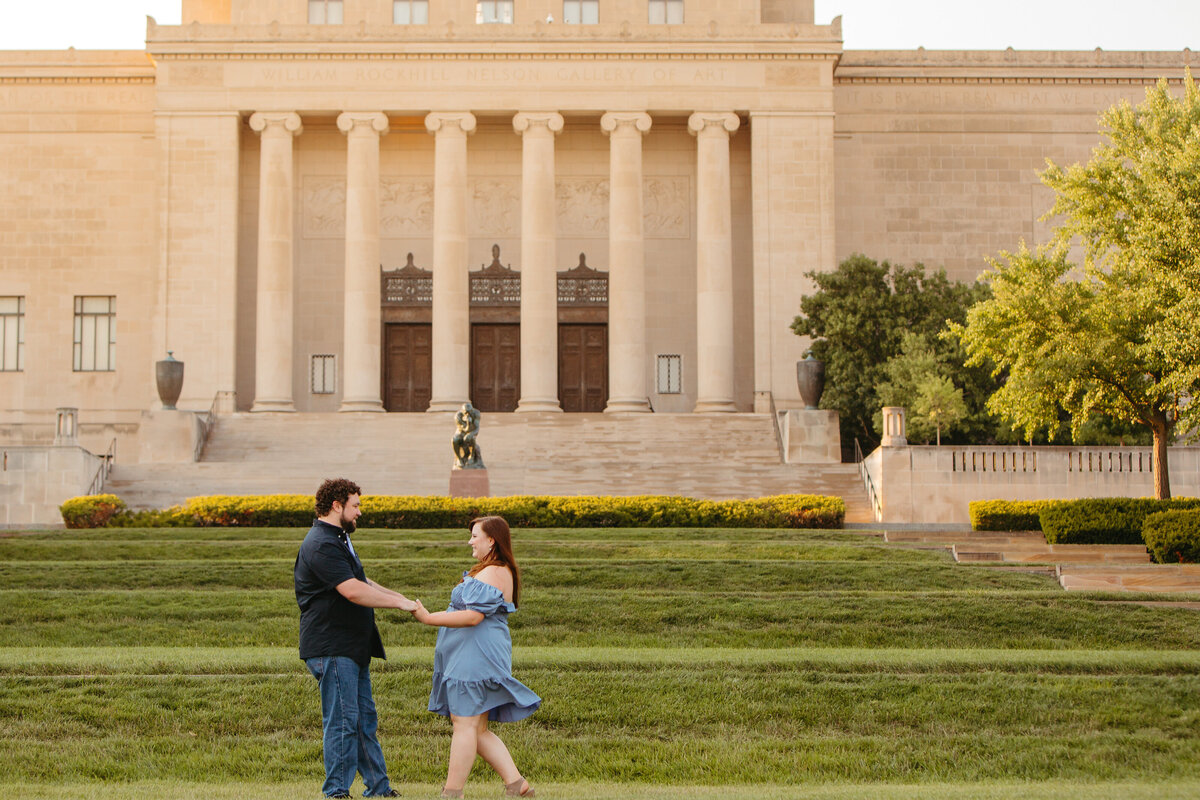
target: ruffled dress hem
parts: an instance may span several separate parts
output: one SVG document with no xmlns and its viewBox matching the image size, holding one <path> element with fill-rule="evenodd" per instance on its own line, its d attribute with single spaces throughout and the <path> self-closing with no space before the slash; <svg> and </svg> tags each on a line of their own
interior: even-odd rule
<svg viewBox="0 0 1200 800">
<path fill-rule="evenodd" d="M 514 722 L 527 718 L 539 709 L 541 700 L 536 694 L 514 678 L 500 676 L 483 680 L 460 680 L 446 677 L 439 672 L 435 672 L 428 710 L 443 716 L 474 716 L 487 712 L 489 721 L 502 722 Z"/>
</svg>

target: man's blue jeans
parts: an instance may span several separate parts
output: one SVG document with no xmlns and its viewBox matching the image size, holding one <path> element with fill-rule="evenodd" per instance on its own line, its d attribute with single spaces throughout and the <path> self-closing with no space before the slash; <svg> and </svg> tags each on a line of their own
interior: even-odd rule
<svg viewBox="0 0 1200 800">
<path fill-rule="evenodd" d="M 306 665 L 319 683 L 323 718 L 323 746 L 326 777 L 322 792 L 327 796 L 348 793 L 356 772 L 361 773 L 365 787 L 364 798 L 387 793 L 390 788 L 382 751 L 376 736 L 378 720 L 372 693 L 369 665 L 361 667 L 348 657 L 314 657 L 306 660 Z"/>
</svg>

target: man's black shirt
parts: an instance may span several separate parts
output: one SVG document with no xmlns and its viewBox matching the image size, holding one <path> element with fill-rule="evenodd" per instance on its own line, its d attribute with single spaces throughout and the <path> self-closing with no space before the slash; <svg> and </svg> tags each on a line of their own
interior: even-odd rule
<svg viewBox="0 0 1200 800">
<path fill-rule="evenodd" d="M 299 648 L 301 659 L 323 656 L 342 656 L 351 658 L 362 667 L 368 665 L 372 657 L 385 658 L 382 641 L 374 620 L 374 609 L 350 602 L 335 589 L 338 585 L 349 579 L 367 580 L 361 562 L 350 552 L 345 532 L 340 528 L 317 519 L 300 546 L 294 569 L 296 599 L 300 609 Z"/>
</svg>

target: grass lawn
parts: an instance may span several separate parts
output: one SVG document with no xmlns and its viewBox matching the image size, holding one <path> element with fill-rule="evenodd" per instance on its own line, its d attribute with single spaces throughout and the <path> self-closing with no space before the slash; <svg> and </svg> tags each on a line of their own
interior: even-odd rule
<svg viewBox="0 0 1200 800">
<path fill-rule="evenodd" d="M 515 674 L 546 699 L 534 718 L 498 729 L 542 796 L 650 798 L 920 798 L 1200 797 L 1200 612 L 1112 601 L 1129 596 L 1065 593 L 1046 574 L 957 565 L 943 552 L 899 548 L 869 536 L 821 530 L 518 530 L 513 537 L 525 580 L 521 610 L 512 617 Z M 10 796 L 56 798 L 318 797 L 321 777 L 319 703 L 313 681 L 296 656 L 291 569 L 302 529 L 207 529 L 52 531 L 0 538 L 0 790 Z M 393 781 L 410 797 L 434 796 L 445 769 L 449 725 L 426 708 L 435 631 L 394 612 L 377 613 L 389 660 L 372 664 L 384 747 Z M 462 531 L 361 531 L 354 540 L 370 576 L 439 608 L 470 559 Z M 482 767 L 468 785 L 468 797 L 494 795 L 500 784 Z"/>
</svg>

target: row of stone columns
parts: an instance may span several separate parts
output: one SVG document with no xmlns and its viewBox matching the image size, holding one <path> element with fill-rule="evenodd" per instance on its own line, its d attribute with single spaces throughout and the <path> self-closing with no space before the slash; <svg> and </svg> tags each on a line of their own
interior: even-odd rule
<svg viewBox="0 0 1200 800">
<path fill-rule="evenodd" d="M 562 411 L 558 399 L 555 137 L 565 125 L 558 112 L 520 112 L 512 119 L 515 132 L 522 136 L 521 243 L 521 392 L 517 412 Z M 346 200 L 342 411 L 381 411 L 379 141 L 388 131 L 387 117 L 380 112 L 344 112 L 336 122 L 348 139 Z M 642 137 L 651 129 L 651 118 L 644 112 L 606 112 L 600 127 L 610 139 L 609 401 L 606 412 L 649 411 L 645 358 L 645 269 L 642 199 Z M 424 121 L 435 142 L 432 322 L 432 411 L 454 410 L 469 399 L 469 322 L 467 138 L 477 125 L 469 112 L 433 112 Z M 250 117 L 250 127 L 261 135 L 256 348 L 256 397 L 251 411 L 294 411 L 292 392 L 293 138 L 303 130 L 298 114 L 259 112 Z M 733 113 L 694 113 L 689 119 L 688 130 L 697 137 L 697 412 L 733 411 L 733 305 L 729 138 L 740 123 Z"/>
</svg>

